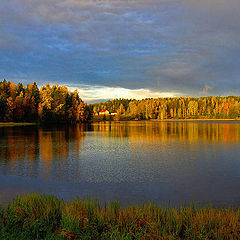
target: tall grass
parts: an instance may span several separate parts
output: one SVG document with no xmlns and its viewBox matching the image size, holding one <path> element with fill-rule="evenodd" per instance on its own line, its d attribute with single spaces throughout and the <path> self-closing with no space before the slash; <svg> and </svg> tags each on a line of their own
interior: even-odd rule
<svg viewBox="0 0 240 240">
<path fill-rule="evenodd" d="M 0 209 L 0 239 L 25 239 L 71 239 L 139 239 L 197 239 L 240 239 L 240 210 L 231 208 L 225 209 L 218 209 L 207 207 L 198 209 L 193 206 L 176 208 L 165 208 L 149 203 L 142 206 L 136 205 L 122 209 L 117 201 L 101 206 L 98 201 L 87 200 L 83 201 L 79 199 L 68 203 L 53 196 L 45 195 L 32 194 L 17 198 L 6 207 Z"/>
</svg>

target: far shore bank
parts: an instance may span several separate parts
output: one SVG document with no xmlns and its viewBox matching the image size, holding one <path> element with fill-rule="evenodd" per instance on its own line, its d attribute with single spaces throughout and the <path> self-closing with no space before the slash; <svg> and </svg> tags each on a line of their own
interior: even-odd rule
<svg viewBox="0 0 240 240">
<path fill-rule="evenodd" d="M 107 122 L 112 122 L 116 123 L 127 122 L 205 122 L 209 121 L 214 122 L 240 122 L 240 119 L 162 119 L 164 120 L 158 119 L 151 119 L 147 120 L 92 120 L 86 123 L 90 123 Z M 0 127 L 5 127 L 20 126 L 24 126 L 39 125 L 39 123 L 33 122 L 0 122 Z"/>
<path fill-rule="evenodd" d="M 240 119 L 162 119 L 164 120 L 158 119 L 150 119 L 148 120 L 94 120 L 90 121 L 90 123 L 105 122 L 123 122 L 156 122 L 193 122 L 191 121 L 198 122 L 210 121 L 219 122 L 240 122 Z"/>
<path fill-rule="evenodd" d="M 172 122 L 179 121 L 240 121 L 240 119 L 166 119 L 162 120 L 158 119 L 152 119 L 149 121 L 161 122 L 165 122 L 174 121 Z"/>
<path fill-rule="evenodd" d="M 28 123 L 24 122 L 26 123 L 22 122 L 23 123 L 19 122 L 20 123 L 16 122 L 0 122 L 0 127 L 7 126 L 24 126 L 33 125 L 37 125 L 37 123 Z"/>
</svg>

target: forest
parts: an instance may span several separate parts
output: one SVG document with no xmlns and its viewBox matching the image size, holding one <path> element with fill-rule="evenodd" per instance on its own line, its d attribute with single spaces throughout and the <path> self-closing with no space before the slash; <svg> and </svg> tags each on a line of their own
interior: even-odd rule
<svg viewBox="0 0 240 240">
<path fill-rule="evenodd" d="M 154 119 L 158 119 L 162 120 L 167 119 L 238 119 L 240 116 L 240 96 L 217 97 L 211 96 L 209 97 L 200 97 L 196 98 L 190 97 L 159 98 L 155 98 L 139 100 L 117 99 L 101 103 L 94 104 L 90 106 L 91 111 L 94 118 L 103 118 L 103 116 L 98 116 L 97 113 L 102 110 L 107 110 L 111 113 L 114 112 L 118 113 L 113 118 L 120 120 L 129 119 L 143 120 Z M 104 116 L 105 119 L 110 118 L 113 116 Z"/>
<path fill-rule="evenodd" d="M 48 84 L 44 86 L 39 89 L 36 83 L 29 84 L 25 87 L 21 82 L 16 85 L 12 82 L 8 82 L 5 80 L 0 83 L 0 122 L 34 122 L 38 121 L 45 122 L 71 122 L 69 123 L 78 122 L 84 122 L 89 120 L 89 113 L 87 105 L 83 102 L 78 93 L 77 90 L 73 92 L 68 91 L 67 87 L 56 85 L 52 86 L 52 87 Z"/>
<path fill-rule="evenodd" d="M 218 96 L 200 97 L 185 97 L 163 98 L 150 98 L 141 100 L 129 99 L 116 99 L 107 101 L 103 103 L 87 104 L 81 99 L 77 91 L 71 92 L 64 86 L 55 85 L 50 86 L 49 82 L 46 86 L 39 88 L 36 83 L 29 84 L 25 86 L 21 83 L 15 84 L 4 79 L 0 84 L 0 122 L 67 122 L 71 123 L 80 122 L 86 122 L 92 120 L 141 120 L 158 119 L 162 120 L 169 119 L 240 119 L 240 96 L 232 96 L 222 97 Z M 98 114 L 103 110 L 108 110 L 109 114 Z"/>
</svg>

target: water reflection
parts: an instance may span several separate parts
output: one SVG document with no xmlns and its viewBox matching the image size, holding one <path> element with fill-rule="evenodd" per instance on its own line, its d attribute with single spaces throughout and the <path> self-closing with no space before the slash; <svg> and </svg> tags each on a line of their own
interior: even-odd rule
<svg viewBox="0 0 240 240">
<path fill-rule="evenodd" d="M 164 141 L 173 140 L 193 142 L 205 141 L 218 142 L 225 142 L 238 143 L 240 140 L 240 125 L 236 122 L 216 122 L 218 123 L 210 122 L 152 122 L 146 121 L 144 122 L 119 122 L 121 123 L 115 122 L 110 123 L 104 122 L 97 123 L 93 125 L 93 130 L 96 132 L 102 132 L 101 136 L 124 138 L 127 137 L 133 140 L 141 141 L 145 142 L 152 141 Z"/>
<path fill-rule="evenodd" d="M 1 161 L 6 162 L 6 161 L 13 162 L 19 160 L 27 160 L 31 162 L 39 158 L 47 164 L 50 164 L 53 159 L 67 160 L 70 151 L 75 153 L 77 156 L 85 135 L 84 131 L 87 127 L 83 125 L 78 125 L 74 127 L 55 128 L 51 129 L 42 127 L 31 126 L 19 127 L 8 127 L 0 128 L 0 148 L 1 146 L 0 157 Z"/>
<path fill-rule="evenodd" d="M 238 202 L 240 194 L 236 194 L 239 188 L 240 168 L 239 156 L 240 126 L 237 122 L 156 122 L 103 122 L 91 124 L 80 124 L 75 126 L 47 127 L 28 126 L 20 127 L 0 127 L 0 187 L 2 191 L 1 199 L 6 199 L 15 193 L 36 191 L 52 193 L 70 197 L 87 195 L 106 200 L 117 198 L 121 201 L 169 200 L 182 201 L 198 200 L 215 203 L 221 199 L 221 203 Z M 208 191 L 211 184 L 211 192 Z"/>
<path fill-rule="evenodd" d="M 0 154 L 0 159 L 5 162 L 8 161 L 13 162 L 17 160 L 21 160 L 27 157 L 29 161 L 33 161 L 35 160 L 38 153 L 37 147 L 38 145 L 38 133 L 37 129 L 33 129 L 29 134 L 26 128 L 0 128 L 0 145 L 1 149 Z"/>
<path fill-rule="evenodd" d="M 41 128 L 39 130 L 39 145 L 40 149 L 39 150 L 42 161 L 49 163 L 54 159 L 52 158 L 59 160 L 67 160 L 70 151 L 75 153 L 76 157 L 77 156 L 85 135 L 84 132 L 84 125 L 78 125 L 73 128 L 72 127 L 68 127 L 64 129 L 45 130 Z"/>
<path fill-rule="evenodd" d="M 109 138 L 128 138 L 130 142 L 135 143 L 161 142 L 174 140 L 181 141 L 187 141 L 188 143 L 211 142 L 239 143 L 240 139 L 240 124 L 232 123 L 190 122 L 120 122 L 102 122 L 89 125 L 80 124 L 73 127 L 55 128 L 45 128 L 32 126 L 24 127 L 10 127 L 0 128 L 0 148 L 1 146 L 0 157 L 1 161 L 5 162 L 7 161 L 12 162 L 25 159 L 31 162 L 39 158 L 48 165 L 54 159 L 63 160 L 67 160 L 69 156 L 69 152 L 74 153 L 76 158 L 79 154 L 79 150 L 83 144 L 86 131 L 93 131 L 96 138 L 102 137 Z"/>
</svg>

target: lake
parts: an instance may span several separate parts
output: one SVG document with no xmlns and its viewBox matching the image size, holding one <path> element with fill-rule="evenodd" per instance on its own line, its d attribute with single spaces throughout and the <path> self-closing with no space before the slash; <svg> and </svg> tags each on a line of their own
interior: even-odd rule
<svg viewBox="0 0 240 240">
<path fill-rule="evenodd" d="M 0 127 L 0 203 L 5 204 L 17 195 L 34 192 L 54 194 L 67 200 L 71 200 L 77 197 L 84 198 L 98 198 L 101 202 L 118 199 L 121 205 L 125 206 L 134 202 L 140 203 L 151 201 L 158 203 L 175 205 L 188 204 L 193 201 L 201 205 L 210 204 L 215 206 L 240 204 L 240 126 L 238 122 L 213 121 L 191 122 L 169 122 L 139 121 L 134 122 L 104 122 L 89 124 L 81 124 L 74 126 L 48 127 L 30 126 Z"/>
</svg>

